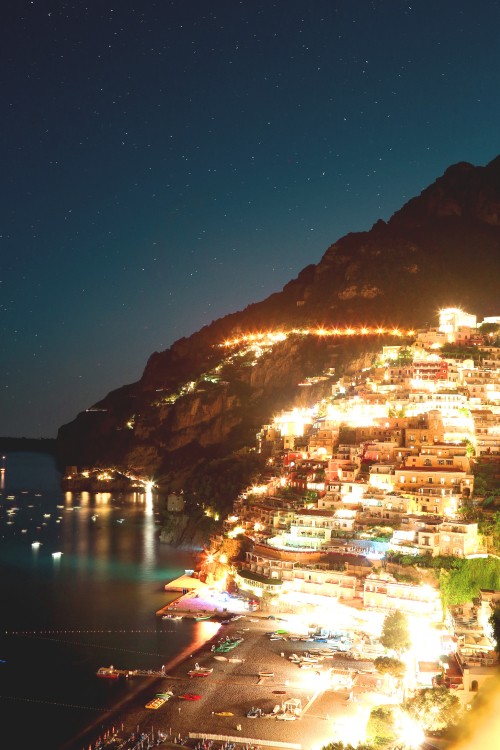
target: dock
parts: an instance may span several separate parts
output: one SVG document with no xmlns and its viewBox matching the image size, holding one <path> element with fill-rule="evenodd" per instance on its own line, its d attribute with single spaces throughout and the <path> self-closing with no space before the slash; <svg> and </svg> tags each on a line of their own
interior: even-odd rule
<svg viewBox="0 0 500 750">
<path fill-rule="evenodd" d="M 112 665 L 108 667 L 100 667 L 96 673 L 97 676 L 105 679 L 114 679 L 140 677 L 165 677 L 165 670 L 163 666 L 160 670 L 125 669 L 118 669 Z"/>
</svg>

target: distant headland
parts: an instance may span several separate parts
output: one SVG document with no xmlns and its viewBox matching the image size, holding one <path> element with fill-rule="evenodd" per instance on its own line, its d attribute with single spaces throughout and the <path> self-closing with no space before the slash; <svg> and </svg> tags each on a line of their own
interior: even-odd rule
<svg viewBox="0 0 500 750">
<path fill-rule="evenodd" d="M 56 446 L 56 440 L 52 438 L 36 438 L 14 437 L 0 437 L 0 451 L 7 452 L 23 452 L 21 451 L 47 453 L 53 455 L 55 454 Z"/>
</svg>

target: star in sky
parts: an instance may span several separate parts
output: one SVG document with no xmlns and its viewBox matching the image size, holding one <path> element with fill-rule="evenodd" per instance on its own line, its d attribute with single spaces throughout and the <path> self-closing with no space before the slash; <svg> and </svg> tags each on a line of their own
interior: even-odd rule
<svg viewBox="0 0 500 750">
<path fill-rule="evenodd" d="M 57 427 L 119 385 L 138 379 L 150 354 L 222 316 L 278 290 L 346 232 L 367 229 L 379 218 L 385 219 L 457 160 L 485 164 L 498 153 L 500 69 L 497 60 L 498 1 L 481 4 L 459 0 L 365 3 L 288 0 L 145 0 L 140 3 L 76 3 L 36 0 L 12 4 L 3 14 L 2 165 L 0 308 L 4 363 L 0 385 L 1 432 L 12 435 L 55 436 Z"/>
</svg>

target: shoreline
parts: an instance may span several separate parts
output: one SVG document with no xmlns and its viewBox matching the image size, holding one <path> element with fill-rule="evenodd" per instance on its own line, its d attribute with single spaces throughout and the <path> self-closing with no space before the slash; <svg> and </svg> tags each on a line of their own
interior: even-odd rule
<svg viewBox="0 0 500 750">
<path fill-rule="evenodd" d="M 387 702 L 390 697 L 380 694 L 373 664 L 369 658 L 353 661 L 339 653 L 308 671 L 298 667 L 295 654 L 304 654 L 312 647 L 296 637 L 277 636 L 277 631 L 285 632 L 293 623 L 288 624 L 286 615 L 247 612 L 236 621 L 224 621 L 215 633 L 211 628 L 209 637 L 200 639 L 169 662 L 167 674 L 151 681 L 135 693 L 132 700 L 121 703 L 106 716 L 107 726 L 104 731 L 111 729 L 113 721 L 116 729 L 113 741 L 109 730 L 108 740 L 100 747 L 111 747 L 138 733 L 161 735 L 159 746 L 171 747 L 173 743 L 182 743 L 192 748 L 199 739 L 205 738 L 256 746 L 294 750 L 316 750 L 338 738 L 338 726 L 347 720 L 359 721 L 358 713 L 363 702 L 365 712 L 373 701 L 376 705 Z M 145 709 L 146 690 L 160 684 L 163 691 L 172 691 L 173 695 L 156 711 Z M 94 729 L 76 738 L 65 750 L 89 750 L 99 733 Z M 213 654 L 213 644 L 237 637 L 241 641 L 234 651 Z M 285 705 L 302 707 L 292 721 L 278 721 L 276 714 L 285 712 Z M 202 669 L 208 669 L 206 677 L 192 677 L 187 672 L 196 659 Z M 353 677 L 352 685 L 342 687 L 332 675 L 348 673 Z M 187 694 L 197 694 L 197 699 L 185 700 Z M 359 686 L 354 687 L 355 677 L 361 678 Z"/>
<path fill-rule="evenodd" d="M 98 726 L 103 725 L 107 726 L 125 723 L 125 719 L 128 714 L 127 709 L 132 710 L 132 704 L 139 699 L 145 693 L 161 681 L 172 677 L 169 673 L 177 668 L 190 658 L 202 651 L 207 644 L 216 637 L 217 633 L 201 640 L 195 640 L 180 653 L 165 664 L 165 676 L 153 676 L 149 678 L 140 678 L 141 682 L 133 692 L 123 697 L 92 722 L 84 727 L 78 734 L 60 746 L 58 750 L 85 750 L 92 745 L 102 733 L 102 729 L 98 731 Z M 122 712 L 124 715 L 123 722 L 121 716 Z"/>
</svg>

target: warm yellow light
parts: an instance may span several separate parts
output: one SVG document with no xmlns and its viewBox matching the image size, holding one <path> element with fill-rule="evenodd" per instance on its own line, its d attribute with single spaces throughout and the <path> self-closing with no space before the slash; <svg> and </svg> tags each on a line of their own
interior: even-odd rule
<svg viewBox="0 0 500 750">
<path fill-rule="evenodd" d="M 401 742 L 403 746 L 409 750 L 418 750 L 421 746 L 425 739 L 425 734 L 420 723 L 413 719 L 407 714 L 403 712 L 399 712 L 397 718 L 397 726 L 398 740 Z"/>
</svg>

